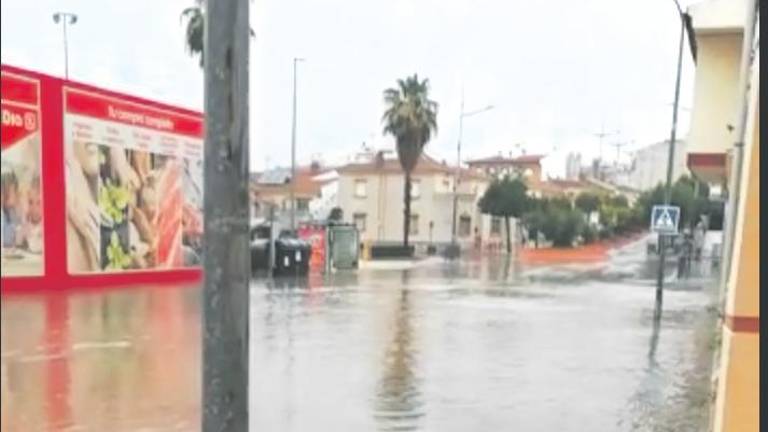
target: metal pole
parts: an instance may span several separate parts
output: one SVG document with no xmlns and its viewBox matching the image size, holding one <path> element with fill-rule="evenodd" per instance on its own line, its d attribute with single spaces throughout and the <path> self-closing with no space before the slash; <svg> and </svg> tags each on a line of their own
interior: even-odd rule
<svg viewBox="0 0 768 432">
<path fill-rule="evenodd" d="M 297 96 L 297 63 L 303 59 L 295 58 L 293 60 L 293 93 L 292 116 L 291 150 L 291 166 L 290 201 L 290 224 L 292 232 L 296 230 L 295 209 L 296 205 L 295 198 L 296 156 L 296 118 Z"/>
<path fill-rule="evenodd" d="M 452 226 L 451 237 L 451 242 L 455 247 L 457 239 L 457 214 L 458 192 L 458 186 L 460 173 L 461 157 L 461 143 L 463 131 L 464 105 L 464 91 L 462 87 L 462 93 L 460 113 L 459 134 L 457 145 L 457 163 L 455 171 L 453 190 Z"/>
<path fill-rule="evenodd" d="M 68 49 L 67 32 L 66 30 L 67 26 L 67 22 L 68 16 L 64 14 L 64 19 L 62 20 L 63 26 L 62 25 L 63 31 L 64 50 L 65 62 L 65 78 L 68 79 Z"/>
<path fill-rule="evenodd" d="M 673 171 L 675 145 L 681 74 L 683 49 L 683 45 L 685 33 L 685 22 L 682 10 L 678 6 L 678 12 L 681 26 L 679 43 L 675 91 L 673 107 L 673 115 L 667 164 L 667 171 L 664 198 L 664 204 L 669 205 L 671 197 L 671 187 Z M 662 311 L 664 271 L 666 248 L 662 242 L 664 236 L 660 233 L 658 234 L 659 256 L 659 263 L 655 296 L 655 303 L 654 320 L 660 320 Z"/>
<path fill-rule="evenodd" d="M 248 0 L 234 1 L 205 1 L 204 62 L 205 137 L 204 154 L 204 226 L 205 230 L 204 253 L 203 324 L 202 431 L 244 432 L 248 430 L 249 343 L 249 207 L 248 185 L 249 181 L 248 74 L 249 43 Z"/>
</svg>

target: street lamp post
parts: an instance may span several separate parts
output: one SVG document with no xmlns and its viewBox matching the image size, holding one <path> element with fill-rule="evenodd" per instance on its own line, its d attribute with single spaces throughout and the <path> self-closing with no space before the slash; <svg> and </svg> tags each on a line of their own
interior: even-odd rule
<svg viewBox="0 0 768 432">
<path fill-rule="evenodd" d="M 459 135 L 457 145 L 457 162 L 455 170 L 453 189 L 452 223 L 452 229 L 451 244 L 453 252 L 457 252 L 457 217 L 458 195 L 458 186 L 460 179 L 461 155 L 461 146 L 463 130 L 463 118 L 468 117 L 485 112 L 494 108 L 493 104 L 479 110 L 468 112 L 464 112 L 464 98 L 462 90 L 461 110 L 459 128 Z"/>
<path fill-rule="evenodd" d="M 683 45 L 686 28 L 686 14 L 680 6 L 678 0 L 673 0 L 677 8 L 681 28 L 679 40 L 675 92 L 673 106 L 673 113 L 667 164 L 666 180 L 664 194 L 664 205 L 669 205 L 671 197 L 671 185 L 672 181 L 674 157 L 678 111 L 682 63 Z M 659 259 L 659 263 L 655 296 L 654 320 L 660 320 L 662 309 L 663 293 L 664 271 L 666 248 L 663 243 L 663 234 L 658 233 Z"/>
<path fill-rule="evenodd" d="M 57 25 L 60 21 L 62 23 L 63 35 L 64 48 L 65 68 L 65 78 L 68 78 L 68 51 L 67 28 L 67 24 L 74 25 L 77 21 L 78 18 L 76 14 L 65 12 L 57 12 L 53 14 L 53 20 Z"/>
<path fill-rule="evenodd" d="M 295 195 L 296 159 L 295 153 L 296 151 L 296 117 L 297 95 L 297 63 L 305 60 L 302 58 L 293 58 L 293 92 L 292 123 L 291 146 L 291 170 L 290 193 L 290 216 L 291 230 L 296 231 L 296 221 L 295 212 L 296 208 Z"/>
</svg>

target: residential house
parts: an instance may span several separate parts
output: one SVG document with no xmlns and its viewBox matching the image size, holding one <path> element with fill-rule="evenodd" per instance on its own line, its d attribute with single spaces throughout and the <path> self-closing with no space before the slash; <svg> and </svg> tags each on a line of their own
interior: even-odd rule
<svg viewBox="0 0 768 432">
<path fill-rule="evenodd" d="M 291 168 L 276 168 L 260 173 L 254 173 L 251 177 L 250 193 L 252 202 L 252 217 L 259 218 L 268 218 L 273 216 L 283 223 L 287 224 L 290 218 L 291 204 L 291 189 L 294 193 L 296 220 L 300 222 L 315 219 L 324 219 L 328 214 L 320 214 L 322 209 L 334 205 L 333 200 L 328 197 L 333 195 L 334 169 L 322 167 L 317 161 L 307 166 L 300 166 L 296 168 L 295 186 L 291 184 Z"/>
<path fill-rule="evenodd" d="M 506 175 L 517 176 L 524 180 L 529 189 L 537 189 L 541 181 L 542 176 L 541 159 L 545 158 L 543 155 L 524 155 L 517 157 L 505 157 L 500 155 L 485 158 L 470 160 L 466 162 L 470 170 L 492 177 L 500 178 Z"/>
<path fill-rule="evenodd" d="M 404 194 L 404 175 L 395 153 L 391 151 L 370 151 L 365 155 L 359 155 L 351 162 L 338 168 L 338 203 L 344 214 L 344 220 L 356 224 L 364 241 L 379 243 L 398 243 L 403 240 Z M 424 245 L 431 244 L 440 246 L 448 244 L 452 241 L 453 223 L 454 180 L 457 173 L 456 168 L 437 161 L 426 155 L 422 155 L 412 175 L 410 239 L 414 244 Z M 465 169 L 459 171 L 460 179 L 457 192 L 457 241 L 464 245 L 472 244 L 478 236 L 481 241 L 488 238 L 491 218 L 481 215 L 477 205 L 488 184 L 487 176 Z"/>
</svg>

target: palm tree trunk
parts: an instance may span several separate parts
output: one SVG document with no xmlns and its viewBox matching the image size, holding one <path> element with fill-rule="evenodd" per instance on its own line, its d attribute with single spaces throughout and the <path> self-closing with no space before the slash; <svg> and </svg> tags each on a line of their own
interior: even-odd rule
<svg viewBox="0 0 768 432">
<path fill-rule="evenodd" d="M 507 253 L 511 255 L 511 242 L 510 221 L 510 217 L 505 215 L 506 240 L 506 245 Z"/>
<path fill-rule="evenodd" d="M 404 226 L 403 245 L 407 248 L 409 245 L 409 240 L 411 212 L 411 173 L 406 171 L 405 173 L 404 192 Z"/>
</svg>

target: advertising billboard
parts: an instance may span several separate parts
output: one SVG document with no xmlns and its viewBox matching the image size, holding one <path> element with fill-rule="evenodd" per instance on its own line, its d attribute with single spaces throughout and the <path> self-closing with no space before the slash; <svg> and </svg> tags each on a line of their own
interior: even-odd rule
<svg viewBox="0 0 768 432">
<path fill-rule="evenodd" d="M 66 192 L 66 226 L 68 271 L 72 274 L 145 270 L 166 270 L 200 265 L 202 249 L 202 178 L 203 126 L 201 117 L 138 103 L 111 95 L 64 86 L 63 90 L 64 116 L 64 157 Z"/>
<path fill-rule="evenodd" d="M 2 71 L 0 97 L 1 101 L 2 119 L 0 146 L 0 154 L 2 169 L 0 195 L 2 227 L 2 259 L 0 276 L 38 276 L 44 273 L 44 244 L 41 169 L 42 139 L 41 135 L 40 94 L 40 81 L 22 75 Z"/>
</svg>

